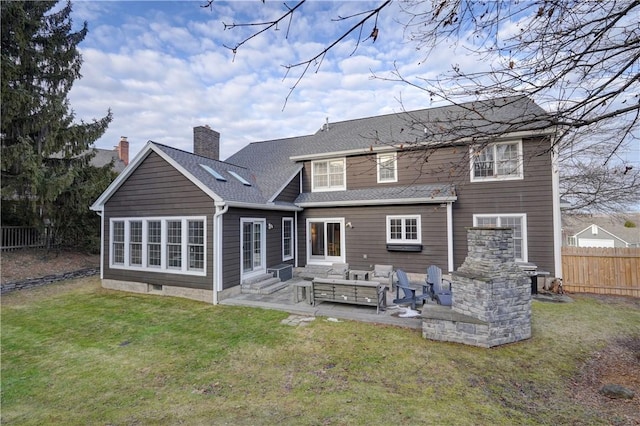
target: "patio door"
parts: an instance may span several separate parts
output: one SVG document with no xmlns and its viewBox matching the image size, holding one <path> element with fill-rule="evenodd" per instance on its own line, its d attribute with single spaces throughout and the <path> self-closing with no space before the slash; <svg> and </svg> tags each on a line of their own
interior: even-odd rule
<svg viewBox="0 0 640 426">
<path fill-rule="evenodd" d="M 243 277 L 260 274 L 265 272 L 265 265 L 266 261 L 265 256 L 265 219 L 241 219 L 241 261 Z"/>
<path fill-rule="evenodd" d="M 345 261 L 344 218 L 332 218 L 330 219 L 307 219 L 307 234 L 308 238 L 307 253 L 307 259 L 308 263 L 326 264 Z"/>
</svg>

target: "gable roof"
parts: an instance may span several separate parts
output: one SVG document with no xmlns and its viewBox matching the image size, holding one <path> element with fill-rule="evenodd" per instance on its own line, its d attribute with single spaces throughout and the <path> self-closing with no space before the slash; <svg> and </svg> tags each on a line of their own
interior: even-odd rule
<svg viewBox="0 0 640 426">
<path fill-rule="evenodd" d="M 492 136 L 500 136 L 524 131 L 533 132 L 549 129 L 551 124 L 547 113 L 530 99 L 524 96 L 514 96 L 413 111 L 370 117 L 327 124 L 303 145 L 292 157 L 296 160 L 319 158 L 337 154 L 352 155 L 381 150 L 389 150 L 402 145 L 412 144 L 431 145 L 460 142 L 470 138 L 486 138 Z"/>
<path fill-rule="evenodd" d="M 620 240 L 631 245 L 640 246 L 640 212 L 630 213 L 623 213 L 614 215 L 592 214 L 565 214 L 562 216 L 563 230 L 565 235 L 570 236 L 576 236 L 590 229 L 591 225 L 595 225 L 605 232 Z M 634 227 L 624 227 L 627 220 L 637 225 Z"/>
<path fill-rule="evenodd" d="M 256 177 L 246 168 L 226 162 L 212 159 L 194 154 L 154 142 L 149 141 L 127 168 L 109 186 L 90 208 L 97 211 L 101 211 L 108 200 L 144 160 L 153 152 L 159 155 L 173 167 L 198 187 L 213 200 L 220 203 L 225 203 L 236 206 L 268 208 L 269 200 L 265 197 L 257 184 Z M 277 209 L 299 209 L 291 204 L 279 203 Z M 203 165 L 216 171 L 224 180 L 219 180 L 203 167 Z M 234 176 L 231 172 L 242 178 L 245 182 Z"/>
</svg>

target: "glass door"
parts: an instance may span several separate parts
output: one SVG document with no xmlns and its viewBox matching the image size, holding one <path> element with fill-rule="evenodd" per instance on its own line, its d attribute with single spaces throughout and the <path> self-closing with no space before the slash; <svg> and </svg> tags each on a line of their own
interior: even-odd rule
<svg viewBox="0 0 640 426">
<path fill-rule="evenodd" d="M 323 263 L 344 262 L 345 257 L 344 248 L 345 244 L 344 239 L 344 219 L 311 219 L 307 221 L 308 249 L 308 262 L 313 263 Z"/>
<path fill-rule="evenodd" d="M 265 252 L 264 248 L 265 242 L 265 223 L 264 219 L 241 219 L 241 262 L 243 275 L 261 273 L 265 271 Z"/>
</svg>

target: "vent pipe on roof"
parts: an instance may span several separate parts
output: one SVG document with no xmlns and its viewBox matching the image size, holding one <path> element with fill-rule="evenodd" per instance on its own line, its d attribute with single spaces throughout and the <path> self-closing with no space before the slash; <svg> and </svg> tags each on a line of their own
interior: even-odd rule
<svg viewBox="0 0 640 426">
<path fill-rule="evenodd" d="M 329 117 L 326 117 L 325 129 L 323 130 L 328 131 L 329 131 Z"/>
<path fill-rule="evenodd" d="M 193 129 L 194 134 L 193 139 L 194 146 L 193 150 L 194 154 L 216 160 L 219 160 L 220 133 L 211 129 L 209 126 L 198 126 Z"/>
</svg>

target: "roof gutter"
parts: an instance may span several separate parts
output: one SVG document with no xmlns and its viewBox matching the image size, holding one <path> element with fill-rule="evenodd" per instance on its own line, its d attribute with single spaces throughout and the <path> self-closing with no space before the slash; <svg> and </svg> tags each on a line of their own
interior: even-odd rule
<svg viewBox="0 0 640 426">
<path fill-rule="evenodd" d="M 310 207 L 329 207 L 352 206 L 384 205 L 398 205 L 421 204 L 449 203 L 457 201 L 457 196 L 451 196 L 449 197 L 427 198 L 397 199 L 369 200 L 328 201 L 316 202 L 303 202 L 297 203 L 295 204 L 303 208 Z"/>
<path fill-rule="evenodd" d="M 295 205 L 285 205 L 270 203 L 262 204 L 250 203 L 227 201 L 223 203 L 229 207 L 265 210 L 292 211 L 302 211 L 303 209 Z"/>
</svg>

